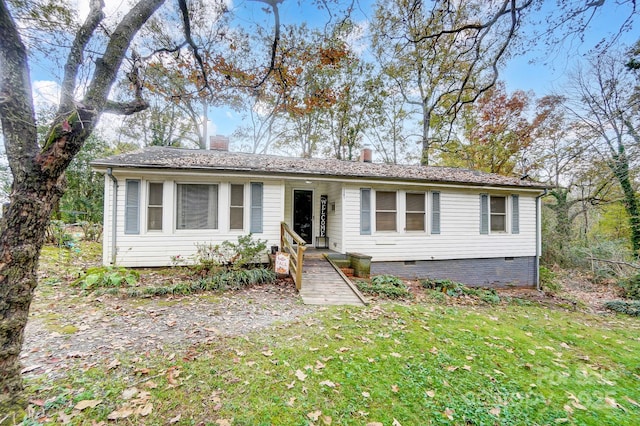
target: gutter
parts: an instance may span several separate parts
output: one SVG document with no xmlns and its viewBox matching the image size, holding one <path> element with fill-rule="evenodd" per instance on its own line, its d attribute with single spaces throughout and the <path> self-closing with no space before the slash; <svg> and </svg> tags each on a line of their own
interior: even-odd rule
<svg viewBox="0 0 640 426">
<path fill-rule="evenodd" d="M 117 232 L 117 205 L 118 185 L 118 181 L 115 177 L 112 172 L 112 168 L 110 167 L 106 169 L 106 174 L 110 177 L 113 182 L 112 214 L 112 227 L 111 225 L 112 233 L 111 261 L 112 266 L 116 264 L 116 252 L 117 244 L 116 240 Z"/>
<path fill-rule="evenodd" d="M 540 266 L 541 246 L 541 204 L 540 199 L 549 193 L 546 187 L 543 192 L 535 198 L 536 218 L 536 244 L 535 267 L 535 272 L 534 270 L 535 277 L 536 291 L 542 291 L 540 284 L 540 275 L 539 270 Z"/>
</svg>

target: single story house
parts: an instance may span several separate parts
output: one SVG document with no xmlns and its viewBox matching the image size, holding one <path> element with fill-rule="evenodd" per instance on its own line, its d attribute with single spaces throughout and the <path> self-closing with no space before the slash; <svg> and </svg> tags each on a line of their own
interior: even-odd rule
<svg viewBox="0 0 640 426">
<path fill-rule="evenodd" d="M 96 160 L 91 165 L 105 175 L 103 260 L 105 265 L 114 264 L 130 267 L 170 266 L 173 255 L 187 258 L 195 252 L 197 243 L 217 243 L 250 233 L 274 246 L 280 243 L 281 222 L 285 222 L 311 247 L 323 247 L 339 253 L 355 252 L 371 256 L 371 274 L 386 273 L 408 278 L 446 278 L 477 286 L 536 286 L 540 250 L 540 198 L 545 192 L 545 186 L 528 180 L 456 168 L 396 165 L 359 161 L 300 158 L 209 150 L 191 150 L 162 147 L 150 147 L 133 152 Z"/>
</svg>

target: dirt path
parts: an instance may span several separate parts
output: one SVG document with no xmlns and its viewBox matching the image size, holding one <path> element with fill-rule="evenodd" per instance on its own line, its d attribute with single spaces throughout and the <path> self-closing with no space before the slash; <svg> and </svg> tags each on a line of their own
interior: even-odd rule
<svg viewBox="0 0 640 426">
<path fill-rule="evenodd" d="M 267 327 L 277 322 L 294 320 L 315 311 L 317 307 L 303 305 L 292 286 L 287 283 L 250 288 L 239 292 L 220 295 L 212 294 L 146 299 L 123 299 L 111 296 L 91 297 L 75 295 L 67 290 L 59 289 L 53 294 L 37 293 L 32 308 L 21 359 L 24 374 L 57 376 L 78 363 L 85 365 L 101 362 L 109 362 L 121 352 L 133 353 L 154 350 L 169 350 L 176 347 L 184 348 L 224 335 L 241 335 Z"/>
</svg>

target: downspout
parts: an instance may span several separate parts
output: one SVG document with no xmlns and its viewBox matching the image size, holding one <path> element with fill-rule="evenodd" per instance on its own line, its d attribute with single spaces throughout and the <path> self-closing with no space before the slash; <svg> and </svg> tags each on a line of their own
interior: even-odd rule
<svg viewBox="0 0 640 426">
<path fill-rule="evenodd" d="M 115 177 L 112 172 L 112 168 L 108 167 L 107 170 L 107 174 L 113 182 L 112 214 L 112 227 L 111 225 L 112 233 L 111 261 L 112 266 L 116 264 L 116 253 L 117 243 L 116 239 L 117 233 L 117 207 L 118 185 L 118 181 Z"/>
<path fill-rule="evenodd" d="M 539 270 L 540 266 L 541 246 L 541 204 L 540 199 L 548 194 L 548 190 L 545 188 L 543 193 L 539 195 L 535 198 L 536 218 L 536 244 L 535 267 L 535 282 L 537 291 L 541 291 L 540 280 L 540 275 Z"/>
</svg>

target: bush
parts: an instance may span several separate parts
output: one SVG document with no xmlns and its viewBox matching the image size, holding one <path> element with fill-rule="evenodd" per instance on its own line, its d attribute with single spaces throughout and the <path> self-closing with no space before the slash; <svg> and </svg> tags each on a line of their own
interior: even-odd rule
<svg viewBox="0 0 640 426">
<path fill-rule="evenodd" d="M 124 268 L 106 267 L 97 267 L 88 269 L 85 275 L 73 283 L 74 285 L 78 285 L 84 290 L 93 290 L 99 288 L 115 288 L 135 285 L 139 279 L 139 273 L 135 271 Z"/>
<path fill-rule="evenodd" d="M 266 251 L 266 240 L 254 240 L 252 234 L 243 236 L 239 236 L 237 243 L 229 241 L 225 241 L 220 244 L 202 243 L 196 243 L 196 253 L 194 256 L 194 266 L 198 272 L 205 274 L 215 271 L 221 268 L 229 270 L 239 270 L 243 268 L 251 267 L 260 262 L 262 256 Z M 172 257 L 172 261 L 179 259 L 180 255 Z"/>
<path fill-rule="evenodd" d="M 490 304 L 496 304 L 500 302 L 500 297 L 494 289 L 481 289 L 471 288 L 461 283 L 446 279 L 426 279 L 420 281 L 423 288 L 440 292 L 452 297 L 470 296 L 475 297 L 484 302 Z"/>
<path fill-rule="evenodd" d="M 45 239 L 47 243 L 50 243 L 62 248 L 71 248 L 75 246 L 75 241 L 73 237 L 70 233 L 66 231 L 66 226 L 64 222 L 59 220 L 51 220 L 45 234 Z"/>
<path fill-rule="evenodd" d="M 606 303 L 605 302 L 605 307 L 613 311 L 637 317 L 640 316 L 640 301 L 611 301 Z"/>
<path fill-rule="evenodd" d="M 626 279 L 619 281 L 619 284 L 622 288 L 624 292 L 624 297 L 630 299 L 636 300 L 640 300 L 640 272 Z"/>
<path fill-rule="evenodd" d="M 379 275 L 372 277 L 370 283 L 363 281 L 356 281 L 356 285 L 362 293 L 382 296 L 390 298 L 400 298 L 410 296 L 409 290 L 404 282 L 395 276 L 389 275 Z"/>
<path fill-rule="evenodd" d="M 557 280 L 556 274 L 545 266 L 539 266 L 539 281 L 541 289 L 546 293 L 553 295 L 560 291 L 561 287 Z"/>
<path fill-rule="evenodd" d="M 94 223 L 86 221 L 81 221 L 79 224 L 83 231 L 84 236 L 84 240 L 88 241 L 92 241 L 96 242 L 100 240 L 103 232 L 103 228 L 101 224 L 97 223 Z"/>
</svg>

